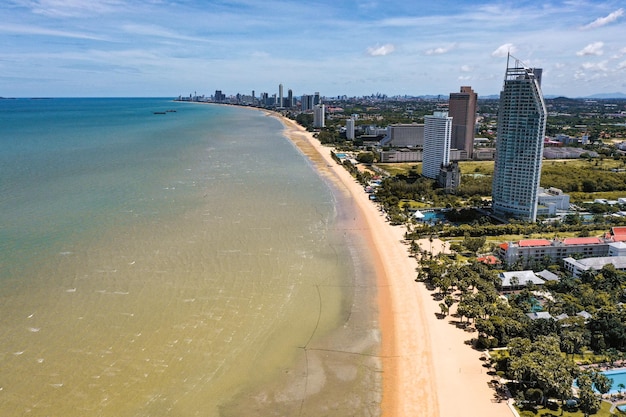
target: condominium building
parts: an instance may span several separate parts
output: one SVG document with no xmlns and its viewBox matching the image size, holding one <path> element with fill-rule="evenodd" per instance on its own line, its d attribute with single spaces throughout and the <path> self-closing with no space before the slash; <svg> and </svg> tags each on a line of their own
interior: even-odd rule
<svg viewBox="0 0 626 417">
<path fill-rule="evenodd" d="M 278 98 L 277 107 L 284 107 L 283 87 L 283 85 L 281 84 L 279 84 L 279 91 Z"/>
<path fill-rule="evenodd" d="M 308 111 L 313 110 L 314 106 L 314 96 L 305 94 L 301 96 L 301 110 L 304 111 Z"/>
<path fill-rule="evenodd" d="M 314 114 L 313 127 L 317 128 L 321 128 L 325 127 L 325 105 L 323 104 L 319 104 L 314 106 Z"/>
<path fill-rule="evenodd" d="M 448 112 L 434 112 L 434 114 L 425 116 L 423 156 L 422 175 L 428 178 L 437 179 L 442 166 L 447 166 L 450 162 L 451 133 L 452 125 L 452 117 L 448 116 Z"/>
<path fill-rule="evenodd" d="M 543 147 L 546 124 L 546 109 L 540 85 L 542 70 L 537 68 L 527 68 L 518 60 L 509 56 L 503 89 L 500 95 L 496 147 L 496 153 L 492 192 L 492 206 L 494 214 L 506 217 L 513 217 L 532 222 L 536 221 L 538 192 L 540 181 Z"/>
<path fill-rule="evenodd" d="M 452 123 L 452 134 L 451 147 L 454 149 L 465 150 L 467 153 L 467 158 L 472 160 L 475 132 L 477 105 L 477 95 L 470 86 L 462 86 L 459 93 L 450 93 L 449 102 L 449 115 L 453 118 Z"/>
<path fill-rule="evenodd" d="M 349 140 L 354 140 L 355 138 L 355 119 L 351 116 L 346 122 L 346 138 Z"/>
</svg>

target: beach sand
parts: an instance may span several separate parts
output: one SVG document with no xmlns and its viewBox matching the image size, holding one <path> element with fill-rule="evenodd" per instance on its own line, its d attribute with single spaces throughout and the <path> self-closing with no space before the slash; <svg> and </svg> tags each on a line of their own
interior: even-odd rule
<svg viewBox="0 0 626 417">
<path fill-rule="evenodd" d="M 383 369 L 383 390 L 381 407 L 383 416 L 429 416 L 454 417 L 464 415 L 479 415 L 483 417 L 499 417 L 512 415 L 506 403 L 495 401 L 495 391 L 487 385 L 492 378 L 480 359 L 480 353 L 465 343 L 476 334 L 466 332 L 453 324 L 453 318 L 438 319 L 436 313 L 440 311 L 438 304 L 423 284 L 415 282 L 417 260 L 409 256 L 407 244 L 402 243 L 406 229 L 401 226 L 391 226 L 385 219 L 378 206 L 370 201 L 362 186 L 341 166 L 331 158 L 329 149 L 321 145 L 312 135 L 295 122 L 274 113 L 267 112 L 284 123 L 286 136 L 308 157 L 322 176 L 333 182 L 341 192 L 348 193 L 358 208 L 366 239 L 369 243 L 375 258 L 373 262 L 378 277 L 379 323 L 382 335 L 380 355 Z M 422 247 L 436 253 L 446 249 L 441 241 L 424 239 L 420 242 Z"/>
</svg>

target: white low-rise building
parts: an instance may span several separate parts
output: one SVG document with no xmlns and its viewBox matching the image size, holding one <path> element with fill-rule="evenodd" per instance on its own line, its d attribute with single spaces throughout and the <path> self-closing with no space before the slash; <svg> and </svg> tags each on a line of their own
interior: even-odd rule
<svg viewBox="0 0 626 417">
<path fill-rule="evenodd" d="M 523 288 L 531 284 L 538 285 L 542 285 L 545 283 L 544 279 L 539 277 L 531 270 L 527 270 L 523 271 L 519 271 L 501 272 L 499 276 L 501 280 L 501 286 L 503 291 L 510 291 Z"/>
<path fill-rule="evenodd" d="M 570 205 L 570 196 L 566 194 L 560 189 L 553 187 L 546 189 L 539 187 L 538 194 L 538 204 L 547 206 L 550 204 L 554 204 L 557 210 L 568 210 Z"/>
<path fill-rule="evenodd" d="M 616 270 L 626 271 L 626 256 L 608 256 L 606 257 L 597 257 L 581 259 L 577 260 L 570 257 L 563 259 L 565 269 L 575 277 L 580 277 L 584 271 L 596 271 L 601 270 L 605 265 L 613 264 Z"/>
</svg>

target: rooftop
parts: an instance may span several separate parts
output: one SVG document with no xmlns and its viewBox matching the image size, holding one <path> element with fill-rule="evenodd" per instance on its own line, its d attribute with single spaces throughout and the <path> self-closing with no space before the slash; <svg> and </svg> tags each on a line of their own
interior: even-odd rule
<svg viewBox="0 0 626 417">
<path fill-rule="evenodd" d="M 575 238 L 567 238 L 563 239 L 563 244 L 568 245 L 578 245 L 599 244 L 604 242 L 599 238 L 597 237 L 577 237 Z"/>
<path fill-rule="evenodd" d="M 512 285 L 511 280 L 515 278 L 517 279 L 517 283 L 515 286 L 525 286 L 531 283 L 537 285 L 542 285 L 545 281 L 537 276 L 532 270 L 527 270 L 525 271 L 519 271 L 503 272 L 499 274 L 500 278 L 502 281 L 502 288 L 514 286 Z"/>
<path fill-rule="evenodd" d="M 517 244 L 521 247 L 540 246 L 550 246 L 552 242 L 550 240 L 544 239 L 528 239 L 526 240 L 520 240 Z"/>
</svg>

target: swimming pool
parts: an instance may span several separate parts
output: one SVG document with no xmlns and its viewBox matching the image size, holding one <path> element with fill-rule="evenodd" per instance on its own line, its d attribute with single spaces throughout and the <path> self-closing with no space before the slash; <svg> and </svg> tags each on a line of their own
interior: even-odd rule
<svg viewBox="0 0 626 417">
<path fill-rule="evenodd" d="M 423 222 L 424 221 L 432 224 L 438 222 L 442 222 L 446 220 L 445 215 L 446 214 L 440 211 L 426 211 L 422 213 L 424 214 Z"/>
<path fill-rule="evenodd" d="M 612 369 L 614 370 L 603 371 L 602 373 L 613 380 L 613 383 L 609 392 L 611 394 L 619 393 L 620 389 L 620 384 L 622 384 L 626 387 L 626 368 Z M 622 388 L 622 392 L 626 391 L 626 388 Z"/>
</svg>

